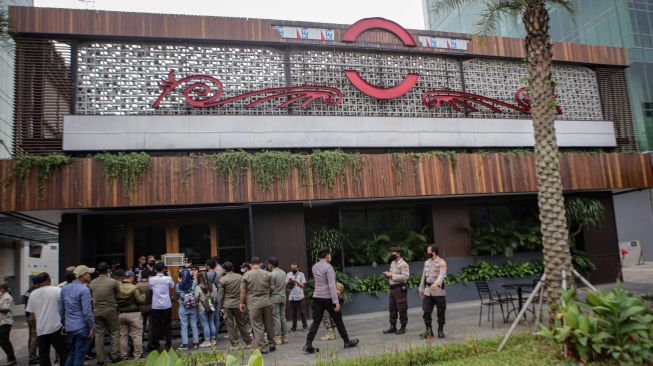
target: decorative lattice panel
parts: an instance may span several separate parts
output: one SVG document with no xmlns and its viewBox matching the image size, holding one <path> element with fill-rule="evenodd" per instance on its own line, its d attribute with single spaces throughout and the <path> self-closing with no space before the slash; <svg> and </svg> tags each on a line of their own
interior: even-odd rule
<svg viewBox="0 0 653 366">
<path fill-rule="evenodd" d="M 594 71 L 585 67 L 554 65 L 554 77 L 558 104 L 564 113 L 556 118 L 563 120 L 599 120 L 603 119 L 596 75 Z M 516 91 L 522 87 L 526 86 L 527 69 L 523 63 L 507 61 L 481 60 L 476 59 L 465 61 L 463 66 L 466 92 L 482 95 L 516 105 L 514 97 Z M 487 109 L 480 108 L 478 112 L 470 112 L 469 117 L 488 118 L 496 118 L 497 114 Z M 524 118 L 524 114 L 501 107 L 504 112 L 500 118 Z"/>
<path fill-rule="evenodd" d="M 293 84 L 307 83 L 311 84 L 334 85 L 342 90 L 345 97 L 340 105 L 333 107 L 317 105 L 309 109 L 293 111 L 298 114 L 325 115 L 374 116 L 413 117 L 459 117 L 465 114 L 453 110 L 449 105 L 430 110 L 422 103 L 422 93 L 430 89 L 449 89 L 462 90 L 459 61 L 453 59 L 416 55 L 390 54 L 312 50 L 306 50 L 291 53 L 291 72 Z M 420 79 L 413 89 L 402 97 L 391 100 L 380 100 L 367 96 L 355 88 L 343 74 L 346 69 L 357 70 L 369 83 L 382 87 L 391 87 L 401 83 L 407 73 L 420 73 Z"/>
<path fill-rule="evenodd" d="M 283 51 L 273 49 L 231 46 L 204 46 L 91 43 L 79 45 L 78 62 L 76 114 L 151 115 L 208 114 L 281 115 L 285 114 L 367 116 L 430 117 L 527 118 L 525 114 L 502 107 L 504 114 L 498 114 L 479 106 L 479 112 L 459 113 L 446 104 L 434 109 L 427 108 L 422 101 L 422 95 L 425 91 L 442 89 L 468 92 L 514 104 L 514 93 L 524 85 L 525 67 L 519 62 L 484 60 L 468 60 L 463 62 L 465 85 L 463 89 L 460 60 L 431 55 L 309 49 L 291 50 L 287 62 Z M 177 87 L 162 99 L 159 109 L 152 108 L 152 104 L 161 92 L 159 81 L 166 78 L 170 70 L 175 70 L 177 80 L 192 75 L 206 75 L 219 79 L 224 88 L 220 98 L 228 98 L 268 88 L 279 88 L 291 85 L 315 85 L 339 88 L 343 93 L 342 103 L 333 107 L 317 101 L 302 109 L 298 101 L 286 108 L 278 106 L 286 99 L 272 99 L 249 109 L 244 106 L 261 96 L 235 100 L 220 106 L 205 108 L 192 107 L 183 97 L 183 88 L 198 80 L 189 81 Z M 558 101 L 564 113 L 558 119 L 577 120 L 599 120 L 603 119 L 595 72 L 585 67 L 556 65 L 555 70 Z M 375 85 L 389 87 L 399 84 L 408 72 L 420 73 L 420 80 L 410 92 L 399 98 L 391 100 L 380 100 L 369 97 L 358 90 L 349 82 L 344 73 L 346 69 L 357 70 L 369 82 Z M 218 87 L 207 80 L 203 81 L 211 87 L 209 96 L 217 93 Z"/>
<path fill-rule="evenodd" d="M 222 96 L 226 97 L 266 88 L 285 86 L 285 79 L 283 54 L 272 50 L 260 48 L 165 45 L 92 43 L 79 46 L 78 57 L 79 66 L 78 71 L 77 114 L 147 115 L 152 114 L 174 115 L 179 114 L 273 114 L 286 113 L 281 109 L 275 107 L 277 103 L 267 102 L 254 109 L 246 109 L 242 107 L 245 101 L 238 101 L 225 106 L 208 108 L 196 108 L 188 105 L 183 98 L 182 90 L 185 85 L 172 92 L 163 100 L 159 109 L 152 108 L 152 104 L 159 94 L 161 90 L 158 84 L 173 69 L 179 77 L 202 74 L 212 76 L 220 80 L 224 89 Z M 217 91 L 216 85 L 211 85 L 213 94 Z"/>
</svg>

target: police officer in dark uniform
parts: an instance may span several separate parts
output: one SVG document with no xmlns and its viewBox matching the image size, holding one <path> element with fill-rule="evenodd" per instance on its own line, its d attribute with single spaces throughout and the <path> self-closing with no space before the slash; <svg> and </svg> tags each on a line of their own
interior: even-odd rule
<svg viewBox="0 0 653 366">
<path fill-rule="evenodd" d="M 407 300 L 407 282 L 409 278 L 409 265 L 401 256 L 401 249 L 397 246 L 390 248 L 392 260 L 389 271 L 384 272 L 384 277 L 388 279 L 390 285 L 389 306 L 389 314 L 390 327 L 382 332 L 388 334 L 392 333 L 401 334 L 405 333 L 408 319 L 407 314 L 408 307 Z M 396 326 L 398 315 L 400 320 L 401 326 L 398 330 Z"/>
</svg>

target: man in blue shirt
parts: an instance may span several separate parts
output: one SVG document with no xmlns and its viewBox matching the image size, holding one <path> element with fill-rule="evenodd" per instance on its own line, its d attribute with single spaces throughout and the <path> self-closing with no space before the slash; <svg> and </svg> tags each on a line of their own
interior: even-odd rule
<svg viewBox="0 0 653 366">
<path fill-rule="evenodd" d="M 73 272 L 76 278 L 73 282 L 65 286 L 61 291 L 60 314 L 63 325 L 67 334 L 72 352 L 66 360 L 65 366 L 75 366 L 84 364 L 84 357 L 89 349 L 93 335 L 93 330 L 95 326 L 92 306 L 91 293 L 87 285 L 91 280 L 91 275 L 94 271 L 94 268 L 90 268 L 84 265 L 76 266 Z"/>
</svg>

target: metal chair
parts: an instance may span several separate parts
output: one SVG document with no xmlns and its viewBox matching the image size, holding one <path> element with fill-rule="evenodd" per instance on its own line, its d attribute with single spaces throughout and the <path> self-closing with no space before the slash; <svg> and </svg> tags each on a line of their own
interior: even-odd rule
<svg viewBox="0 0 653 366">
<path fill-rule="evenodd" d="M 492 323 L 492 328 L 494 328 L 494 306 L 499 305 L 502 313 L 502 317 L 505 322 L 505 317 L 503 312 L 503 308 L 499 300 L 499 293 L 495 290 L 491 290 L 487 282 L 485 281 L 476 281 L 475 283 L 477 290 L 481 303 L 479 317 L 479 328 L 481 325 L 483 308 L 488 306 L 488 322 L 491 315 Z"/>
<path fill-rule="evenodd" d="M 515 301 L 518 301 L 517 294 L 514 294 L 504 287 L 505 283 L 505 279 L 499 278 L 493 281 L 500 290 L 496 290 L 498 301 L 502 309 L 502 314 L 504 314 L 503 310 L 503 306 L 506 306 L 504 321 L 504 323 L 509 321 L 510 314 L 514 312 L 516 317 L 518 314 L 518 309 L 515 305 Z"/>
</svg>

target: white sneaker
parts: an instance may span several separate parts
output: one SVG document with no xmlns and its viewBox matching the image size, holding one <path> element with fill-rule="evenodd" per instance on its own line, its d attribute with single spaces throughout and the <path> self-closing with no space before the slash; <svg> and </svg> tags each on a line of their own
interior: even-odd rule
<svg viewBox="0 0 653 366">
<path fill-rule="evenodd" d="M 212 346 L 212 342 L 210 340 L 206 340 L 200 344 L 199 347 L 202 348 L 208 348 Z"/>
</svg>

